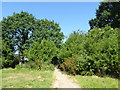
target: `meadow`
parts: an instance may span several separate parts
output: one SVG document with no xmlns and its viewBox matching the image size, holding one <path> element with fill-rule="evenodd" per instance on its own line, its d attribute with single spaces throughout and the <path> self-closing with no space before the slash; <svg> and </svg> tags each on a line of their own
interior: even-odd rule
<svg viewBox="0 0 120 90">
<path fill-rule="evenodd" d="M 52 85 L 52 81 L 54 80 L 53 77 L 53 72 L 51 71 L 40 71 L 36 70 L 22 69 L 14 69 L 8 68 L 10 69 L 3 69 L 2 72 L 2 88 L 50 88 Z"/>
<path fill-rule="evenodd" d="M 77 75 L 74 77 L 73 75 L 72 78 L 77 82 L 78 82 L 79 85 L 83 88 L 118 88 L 118 79 L 107 77 L 108 76 L 104 77 L 92 76 L 83 76 Z"/>
<path fill-rule="evenodd" d="M 53 71 L 42 71 L 36 70 L 24 69 L 26 68 L 22 69 L 14 69 L 11 68 L 7 69 L 3 69 L 2 72 L 2 88 L 52 88 L 52 86 L 55 80 L 55 78 L 53 74 Z M 75 75 L 77 76 L 70 75 L 70 78 L 80 85 L 81 88 L 118 88 L 118 79 L 107 77 L 108 76 L 104 77 L 92 76 L 87 76 Z"/>
</svg>

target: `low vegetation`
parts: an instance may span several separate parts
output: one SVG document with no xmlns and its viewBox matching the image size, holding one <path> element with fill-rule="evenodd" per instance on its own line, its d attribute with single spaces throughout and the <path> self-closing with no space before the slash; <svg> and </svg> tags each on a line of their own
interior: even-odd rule
<svg viewBox="0 0 120 90">
<path fill-rule="evenodd" d="M 0 90 L 2 87 L 2 70 L 0 68 Z"/>
<path fill-rule="evenodd" d="M 118 79 L 108 77 L 104 77 L 92 76 L 83 76 L 77 75 L 74 77 L 75 76 L 71 77 L 77 82 L 78 82 L 78 83 L 81 87 L 82 88 L 118 88 Z"/>
<path fill-rule="evenodd" d="M 53 79 L 54 81 L 53 75 L 53 71 L 40 71 L 36 70 L 24 69 L 26 68 L 22 69 L 14 69 L 8 68 L 10 69 L 3 69 L 2 72 L 2 88 L 50 88 L 52 87 Z"/>
</svg>

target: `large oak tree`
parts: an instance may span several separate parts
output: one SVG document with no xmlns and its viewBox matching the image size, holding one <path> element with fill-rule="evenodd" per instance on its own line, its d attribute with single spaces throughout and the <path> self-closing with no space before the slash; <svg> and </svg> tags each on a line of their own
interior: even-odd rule
<svg viewBox="0 0 120 90">
<path fill-rule="evenodd" d="M 33 15 L 28 13 L 29 12 L 23 12 L 23 11 L 19 13 L 15 13 L 11 16 L 9 16 L 5 18 L 1 21 L 2 25 L 2 48 L 3 48 L 2 52 L 2 56 L 3 56 L 5 60 L 13 60 L 15 52 L 19 52 L 19 55 L 23 55 L 24 50 L 29 49 L 34 41 L 41 43 L 41 41 L 45 39 L 46 40 L 54 42 L 56 46 L 59 46 L 61 43 L 64 36 L 62 32 L 60 32 L 61 29 L 58 24 L 53 21 L 48 21 L 47 19 L 43 20 L 36 19 Z"/>
</svg>

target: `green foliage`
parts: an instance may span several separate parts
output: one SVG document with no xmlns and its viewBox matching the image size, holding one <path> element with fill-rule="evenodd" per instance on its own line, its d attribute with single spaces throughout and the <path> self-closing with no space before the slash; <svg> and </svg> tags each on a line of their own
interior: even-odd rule
<svg viewBox="0 0 120 90">
<path fill-rule="evenodd" d="M 2 35 L 2 54 L 4 64 L 3 67 L 7 67 L 11 66 L 14 67 L 12 63 L 10 62 L 17 62 L 15 61 L 14 61 L 15 55 L 14 55 L 16 51 L 19 52 L 19 55 L 23 55 L 25 53 L 22 53 L 28 50 L 29 54 L 28 55 L 29 58 L 34 61 L 34 60 L 38 60 L 42 61 L 42 63 L 47 61 L 50 63 L 51 60 L 53 55 L 52 49 L 54 52 L 53 48 L 51 49 L 49 49 L 49 46 L 52 47 L 51 45 L 53 45 L 54 48 L 55 46 L 59 48 L 62 42 L 62 40 L 64 36 L 62 32 L 60 32 L 61 29 L 58 24 L 53 21 L 48 21 L 47 19 L 43 20 L 35 19 L 35 17 L 28 13 L 23 11 L 19 13 L 15 13 L 11 16 L 6 17 L 8 18 L 3 18 L 3 19 L 0 24 L 1 25 L 2 24 L 2 34 L 0 32 L 0 40 Z M 47 40 L 54 43 L 48 43 L 44 40 Z M 44 45 L 46 46 L 47 43 L 48 45 L 47 47 L 44 47 Z M 36 47 L 38 46 L 39 48 Z M 49 51 L 46 50 L 48 49 Z M 33 49 L 33 54 L 32 52 Z M 41 51 L 38 51 L 39 50 Z M 51 54 L 48 54 L 49 53 Z"/>
<path fill-rule="evenodd" d="M 19 63 L 19 61 L 18 56 L 15 56 L 12 60 L 8 60 L 4 58 L 6 57 L 2 57 L 0 61 L 2 63 L 1 67 L 2 65 L 2 68 L 6 68 L 10 67 L 15 68 L 15 65 Z"/>
<path fill-rule="evenodd" d="M 58 58 L 60 59 L 60 63 L 61 63 L 65 60 L 63 59 L 74 56 L 79 55 L 82 53 L 83 48 L 83 44 L 81 44 L 84 40 L 85 35 L 84 34 L 84 33 L 78 30 L 77 32 L 73 32 L 69 37 L 65 43 L 65 45 L 64 43 L 60 49 L 60 53 L 59 51 Z"/>
<path fill-rule="evenodd" d="M 75 69 L 77 74 L 86 75 L 91 75 L 96 74 L 101 76 L 108 75 L 112 75 L 116 77 L 117 77 L 120 75 L 119 71 L 119 67 L 118 66 L 120 62 L 118 59 L 118 40 L 117 42 L 118 36 L 118 28 L 114 29 L 108 26 L 104 27 L 106 28 L 95 28 L 91 30 L 86 34 L 81 33 L 77 32 L 72 33 L 66 42 L 60 53 L 60 61 L 62 58 L 62 64 L 61 62 L 60 68 L 69 72 L 70 70 L 71 72 L 73 68 Z M 76 55 L 77 59 L 74 58 Z M 65 53 L 67 52 L 68 54 Z M 66 58 L 68 59 L 65 59 Z"/>
<path fill-rule="evenodd" d="M 112 75 L 115 77 L 119 77 L 120 74 L 119 69 L 120 62 L 118 59 L 118 34 L 120 23 L 120 17 L 119 13 L 120 3 L 103 2 L 101 2 L 99 8 L 96 13 L 96 18 L 92 19 L 89 23 L 91 28 L 89 32 L 85 33 L 81 32 L 82 31 L 73 32 L 66 41 L 65 43 L 61 43 L 64 36 L 62 32 L 60 32 L 61 29 L 58 24 L 53 21 L 49 21 L 46 19 L 41 19 L 43 20 L 36 19 L 30 14 L 26 12 L 16 13 L 13 14 L 13 16 L 8 16 L 7 18 L 3 18 L 2 23 L 1 21 L 3 31 L 2 34 L 0 32 L 0 39 L 3 38 L 2 43 L 2 61 L 0 58 L 0 62 L 3 62 L 2 67 L 15 67 L 15 65 L 18 64 L 19 57 L 14 55 L 14 53 L 18 50 L 20 55 L 23 55 L 28 57 L 29 60 L 30 61 L 21 66 L 16 66 L 18 68 L 22 67 L 23 68 L 35 69 L 42 70 L 53 70 L 53 66 L 52 62 L 55 63 L 57 62 L 59 66 L 62 70 L 67 71 L 68 73 L 76 75 L 76 74 L 85 75 L 92 75 L 94 74 L 102 76 L 107 75 Z M 57 60 L 58 61 L 53 61 L 53 60 Z"/>
<path fill-rule="evenodd" d="M 2 69 L 2 58 L 0 58 L 0 69 Z"/>
<path fill-rule="evenodd" d="M 33 24 L 35 20 L 33 16 L 30 14 L 26 12 L 21 11 L 23 12 L 19 13 L 15 13 L 11 16 L 6 17 L 8 18 L 3 18 L 2 22 L 1 20 L 2 28 L 2 53 L 3 63 L 2 67 L 12 67 L 14 68 L 16 63 L 17 65 L 18 63 L 18 57 L 16 60 L 16 55 L 15 57 L 14 53 L 19 50 L 19 54 L 23 54 L 23 50 L 26 48 L 23 46 L 28 44 L 29 35 L 27 35 L 31 33 L 29 32 L 32 31 L 34 27 L 34 24 Z"/>
<path fill-rule="evenodd" d="M 25 52 L 27 55 L 29 59 L 34 61 L 35 60 L 41 60 L 43 62 L 48 61 L 46 62 L 51 62 L 51 59 L 54 58 L 52 57 L 56 55 L 57 51 L 57 49 L 54 43 L 47 40 L 42 40 L 42 42 L 41 43 L 37 42 L 34 42 L 29 50 L 25 50 L 27 51 Z"/>
<path fill-rule="evenodd" d="M 6 17 L 8 18 L 3 18 L 2 23 L 2 34 L 3 44 L 6 44 L 4 45 L 3 46 L 3 55 L 6 55 L 7 52 L 11 54 L 11 52 L 13 57 L 13 53 L 17 50 L 20 50 L 18 51 L 22 54 L 24 49 L 26 48 L 22 47 L 27 44 L 28 44 L 28 40 L 30 37 L 29 38 L 30 33 L 34 28 L 35 18 L 32 16 L 33 15 L 26 12 L 21 11 L 23 12 L 19 13 L 15 13 L 11 16 Z M 7 56 L 9 57 L 8 54 Z M 5 57 L 8 59 L 6 56 Z M 16 47 L 18 48 L 15 48 Z"/>
<path fill-rule="evenodd" d="M 45 62 L 42 66 L 41 69 L 42 70 L 44 71 L 47 70 L 45 71 L 49 70 L 54 71 L 54 65 L 53 64 L 49 64 Z"/>
<path fill-rule="evenodd" d="M 90 20 L 89 23 L 92 30 L 94 27 L 100 27 L 98 28 L 105 27 L 105 25 L 111 26 L 113 28 L 119 28 L 120 26 L 120 2 L 101 2 L 98 9 L 96 11 L 96 18 Z"/>
<path fill-rule="evenodd" d="M 37 65 L 39 68 L 37 69 L 43 69 L 41 68 L 46 66 L 46 69 L 48 69 L 48 67 L 50 67 L 45 65 L 51 65 L 51 67 L 53 67 L 51 64 L 52 60 L 53 57 L 57 55 L 58 49 L 54 43 L 55 42 L 53 42 L 46 40 L 42 40 L 42 42 L 41 43 L 37 42 L 34 42 L 29 50 L 27 50 L 24 52 L 27 57 L 28 57 L 30 61 L 35 61 L 33 63 Z"/>
<path fill-rule="evenodd" d="M 39 65 L 37 65 L 34 61 L 30 61 L 24 64 L 18 65 L 17 64 L 15 68 L 18 69 L 25 68 L 30 69 L 34 69 L 39 70 L 40 69 Z"/>
<path fill-rule="evenodd" d="M 32 33 L 31 38 L 33 41 L 34 43 L 34 41 L 42 43 L 40 42 L 45 39 L 46 40 L 48 40 L 54 42 L 57 47 L 59 47 L 59 46 L 62 42 L 62 40 L 64 37 L 63 33 L 59 31 L 62 29 L 58 26 L 60 25 L 58 24 L 53 21 L 48 21 L 47 19 L 43 19 L 41 20 L 37 20 L 35 23 L 35 29 Z"/>
<path fill-rule="evenodd" d="M 112 74 L 117 77 L 120 74 L 118 70 L 118 67 L 115 66 L 118 66 L 120 62 L 118 60 L 118 34 L 117 34 L 119 29 L 115 28 L 117 29 L 109 28 L 111 27 L 106 27 L 104 28 L 98 28 L 98 29 L 96 28 L 90 31 L 88 35 L 89 37 L 88 41 L 90 41 L 91 38 L 92 39 L 93 39 L 93 41 L 91 40 L 91 41 L 89 44 L 89 49 L 90 50 L 87 50 L 88 55 L 87 53 L 87 56 L 91 57 L 92 60 L 94 60 L 95 73 L 97 72 L 102 74 L 100 75 L 108 74 Z M 90 43 L 91 43 L 93 44 L 91 45 Z M 89 58 L 86 59 L 89 60 Z M 90 51 L 89 53 L 88 52 L 88 51 Z M 90 53 L 92 54 L 88 54 Z"/>
<path fill-rule="evenodd" d="M 21 68 L 25 69 L 36 70 L 46 71 L 49 70 L 53 71 L 54 69 L 54 65 L 53 64 L 49 64 L 45 62 L 43 63 L 45 64 L 41 64 L 39 61 L 35 60 L 37 61 L 30 61 L 24 64 L 20 65 L 16 65 L 15 68 L 17 69 L 21 69 Z"/>
</svg>

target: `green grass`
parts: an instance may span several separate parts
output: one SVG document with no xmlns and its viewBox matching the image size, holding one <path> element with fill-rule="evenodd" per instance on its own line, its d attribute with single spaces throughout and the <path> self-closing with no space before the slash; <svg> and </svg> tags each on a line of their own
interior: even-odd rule
<svg viewBox="0 0 120 90">
<path fill-rule="evenodd" d="M 35 70 L 23 69 L 3 69 L 2 72 L 2 88 L 51 88 L 53 80 L 53 71 L 39 71 Z"/>
<path fill-rule="evenodd" d="M 72 77 L 77 83 L 78 81 L 78 83 L 81 87 L 82 88 L 118 88 L 118 79 L 116 79 L 108 77 L 104 77 L 90 76 L 83 76 L 77 75 L 74 77 L 73 75 Z"/>
<path fill-rule="evenodd" d="M 1 90 L 2 86 L 2 70 L 0 68 L 0 90 Z"/>
</svg>

